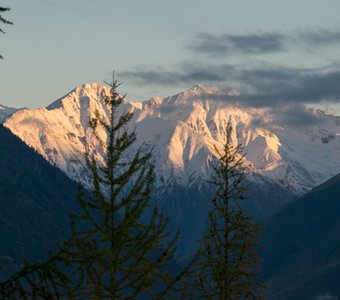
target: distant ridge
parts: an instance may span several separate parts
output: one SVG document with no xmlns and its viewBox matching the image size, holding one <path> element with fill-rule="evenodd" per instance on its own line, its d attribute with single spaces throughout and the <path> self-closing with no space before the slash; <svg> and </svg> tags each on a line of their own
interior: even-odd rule
<svg viewBox="0 0 340 300">
<path fill-rule="evenodd" d="M 15 108 L 4 106 L 0 104 L 0 123 L 3 123 L 5 121 L 13 114 L 17 111 L 20 110 Z"/>
</svg>

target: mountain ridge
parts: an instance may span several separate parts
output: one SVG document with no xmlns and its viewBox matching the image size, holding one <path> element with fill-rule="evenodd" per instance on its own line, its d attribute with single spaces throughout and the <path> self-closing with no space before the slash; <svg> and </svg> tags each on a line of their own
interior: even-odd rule
<svg viewBox="0 0 340 300">
<path fill-rule="evenodd" d="M 209 164 L 217 155 L 215 148 L 221 149 L 225 140 L 225 129 L 229 118 L 234 128 L 232 139 L 234 143 L 242 143 L 246 153 L 246 163 L 251 173 L 259 174 L 282 185 L 300 195 L 333 176 L 340 171 L 340 161 L 335 154 L 337 146 L 340 146 L 340 138 L 337 134 L 340 130 L 339 120 L 325 114 L 320 116 L 323 120 L 324 124 L 302 128 L 285 128 L 271 120 L 266 108 L 243 107 L 237 104 L 217 100 L 218 96 L 228 95 L 229 91 L 197 85 L 178 94 L 164 98 L 156 97 L 144 102 L 125 102 L 122 109 L 135 111 L 131 127 L 136 127 L 139 142 L 146 142 L 153 146 L 157 160 L 158 179 L 162 176 L 165 182 L 175 176 L 176 182 L 184 186 L 201 176 L 209 177 Z M 19 110 L 5 120 L 4 125 L 25 142 L 44 156 L 47 160 L 56 165 L 72 178 L 81 178 L 85 185 L 89 185 L 84 178 L 84 161 L 80 158 L 84 152 L 85 142 L 92 144 L 97 159 L 102 162 L 104 150 L 95 142 L 88 129 L 88 119 L 96 110 L 107 119 L 107 110 L 102 100 L 110 94 L 108 88 L 96 81 L 76 88 L 65 96 L 60 98 L 44 108 L 29 110 Z M 259 120 L 263 123 L 267 122 L 265 127 L 258 124 Z M 324 160 L 326 153 L 330 160 Z M 103 131 L 101 136 L 105 138 Z"/>
</svg>

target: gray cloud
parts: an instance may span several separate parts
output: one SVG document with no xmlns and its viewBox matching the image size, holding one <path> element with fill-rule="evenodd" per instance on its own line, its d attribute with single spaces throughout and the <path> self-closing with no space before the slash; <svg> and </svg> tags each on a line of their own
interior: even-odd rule
<svg viewBox="0 0 340 300">
<path fill-rule="evenodd" d="M 240 79 L 244 85 L 251 87 L 253 92 L 239 96 L 241 101 L 241 97 L 245 97 L 245 102 L 251 102 L 255 105 L 259 105 L 270 106 L 271 104 L 292 102 L 297 103 L 318 103 L 322 101 L 329 102 L 340 102 L 340 70 L 332 71 L 326 71 L 318 69 L 314 70 L 308 70 L 280 68 L 245 70 L 242 74 Z"/>
<path fill-rule="evenodd" d="M 303 104 L 299 103 L 288 103 L 283 105 L 279 105 L 275 107 L 270 107 L 266 114 L 271 116 L 266 119 L 262 117 L 257 118 L 252 121 L 252 125 L 258 127 L 267 127 L 269 124 L 274 123 L 277 125 L 284 127 L 300 127 L 314 125 L 319 125 L 325 122 L 325 119 L 319 114 L 315 113 L 311 110 L 306 108 Z"/>
<path fill-rule="evenodd" d="M 166 68 L 159 66 L 147 66 L 137 67 L 132 70 L 119 73 L 122 77 L 139 86 L 152 85 L 172 86 L 175 85 L 193 85 L 197 83 L 215 84 L 224 82 L 229 77 L 228 74 L 232 74 L 237 71 L 235 67 L 236 66 L 224 64 L 219 65 L 211 64 L 206 64 L 199 62 L 182 62 L 171 68 Z"/>
<path fill-rule="evenodd" d="M 249 54 L 265 54 L 273 52 L 284 51 L 284 36 L 277 33 L 264 33 L 241 35 L 231 35 L 227 34 L 219 36 L 216 36 L 204 33 L 198 33 L 195 37 L 191 44 L 187 46 L 191 50 L 195 52 L 221 56 L 234 53 Z"/>
<path fill-rule="evenodd" d="M 308 31 L 302 31 L 297 34 L 297 40 L 302 41 L 309 44 L 319 46 L 329 45 L 333 44 L 340 43 L 340 31 L 338 30 L 332 30 L 318 29 L 320 30 Z"/>
<path fill-rule="evenodd" d="M 310 47 L 314 48 L 328 46 L 340 43 L 340 29 L 335 30 L 319 29 L 314 30 L 297 30 L 289 34 L 283 34 L 279 32 L 262 32 L 247 34 L 234 34 L 214 35 L 206 33 L 198 33 L 187 46 L 188 49 L 196 53 L 205 54 L 213 57 L 217 57 L 233 55 L 244 55 L 255 54 L 260 55 L 285 51 L 287 51 L 292 47 L 295 49 L 301 47 L 303 48 Z"/>
<path fill-rule="evenodd" d="M 139 86 L 157 87 L 170 86 L 181 88 L 197 84 L 210 85 L 218 85 L 226 91 L 236 90 L 240 93 L 205 94 L 205 98 L 228 101 L 232 103 L 257 107 L 267 107 L 275 119 L 276 124 L 295 126 L 303 126 L 322 122 L 322 118 L 305 109 L 305 104 L 317 104 L 321 103 L 340 104 L 340 64 L 336 62 L 329 66 L 317 68 L 296 68 L 257 62 L 246 65 L 238 65 L 222 63 L 208 63 L 204 61 L 184 61 L 170 67 L 152 66 L 138 67 L 120 74 L 123 79 Z M 228 34 L 218 36 L 205 33 L 197 34 L 188 46 L 191 51 L 218 58 L 230 55 L 266 54 L 277 53 L 284 51 L 313 49 L 337 45 L 340 41 L 340 29 L 338 30 L 298 30 L 289 34 L 282 34 L 277 32 L 246 34 L 242 35 Z M 256 120 L 260 125 L 264 120 Z"/>
<path fill-rule="evenodd" d="M 181 75 L 176 71 L 167 70 L 160 66 L 143 66 L 141 67 L 137 67 L 132 70 L 127 71 L 123 72 L 120 72 L 120 75 L 123 79 L 126 78 L 133 83 L 140 86 L 149 85 L 153 85 L 170 86 L 178 84 L 178 77 Z"/>
<path fill-rule="evenodd" d="M 275 118 L 275 123 L 282 126 L 289 126 L 296 127 L 320 124 L 324 122 L 324 118 L 319 115 L 315 114 L 311 111 L 305 108 L 302 104 L 291 104 L 281 107 L 276 107 L 273 111 Z"/>
<path fill-rule="evenodd" d="M 159 67 L 140 67 L 130 71 L 121 73 L 122 78 L 138 85 L 177 86 L 184 86 L 193 85 L 198 83 L 210 85 L 216 85 L 225 86 L 227 82 L 229 87 L 239 89 L 240 95 L 210 95 L 210 97 L 255 106 L 274 106 L 280 103 L 318 103 L 322 101 L 327 102 L 336 103 L 340 103 L 340 69 L 333 70 L 329 68 L 309 69 L 289 68 L 275 65 L 261 64 L 256 65 L 250 68 L 246 68 L 242 66 L 223 64 L 205 64 L 197 62 L 185 62 L 168 69 Z"/>
<path fill-rule="evenodd" d="M 340 103 L 340 70 L 329 67 L 310 69 L 291 68 L 261 63 L 248 68 L 241 65 L 215 64 L 207 64 L 196 62 L 184 62 L 171 68 L 151 67 L 140 67 L 128 72 L 121 73 L 122 78 L 133 83 L 145 86 L 192 86 L 198 83 L 208 85 L 217 85 L 221 87 L 222 93 L 201 95 L 207 99 L 222 101 L 255 107 L 267 107 L 278 125 L 296 127 L 322 123 L 322 118 L 305 109 L 305 104 L 334 103 Z M 260 125 L 266 125 L 263 120 L 254 120 Z M 240 93 L 227 93 L 231 89 L 236 89 Z"/>
</svg>

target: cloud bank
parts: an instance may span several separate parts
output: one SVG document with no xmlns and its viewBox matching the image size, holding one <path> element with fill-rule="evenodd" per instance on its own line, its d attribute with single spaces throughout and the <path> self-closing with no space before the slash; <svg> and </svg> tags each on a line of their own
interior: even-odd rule
<svg viewBox="0 0 340 300">
<path fill-rule="evenodd" d="M 193 41 L 188 45 L 188 49 L 194 52 L 220 56 L 224 55 L 228 55 L 236 53 L 245 54 L 267 54 L 273 52 L 284 51 L 284 36 L 277 33 L 268 33 L 241 35 L 231 35 L 227 34 L 219 36 L 215 36 L 207 33 L 200 33 L 195 36 Z"/>
<path fill-rule="evenodd" d="M 199 60 L 185 60 L 171 66 L 166 67 L 158 65 L 148 66 L 139 66 L 120 74 L 124 79 L 138 86 L 176 87 L 182 88 L 199 84 L 211 86 L 220 86 L 226 90 L 236 89 L 238 93 L 227 93 L 206 95 L 211 99 L 222 100 L 237 104 L 255 107 L 266 107 L 275 116 L 277 124 L 296 126 L 315 124 L 320 123 L 322 118 L 305 109 L 306 104 L 317 105 L 321 103 L 340 104 L 340 64 L 336 64 L 309 68 L 300 66 L 292 67 L 265 62 L 253 61 L 246 65 L 229 63 L 225 63 L 225 59 L 235 55 L 244 56 L 278 54 L 292 50 L 301 52 L 302 56 L 307 51 L 313 51 L 321 47 L 334 47 L 340 44 L 340 28 L 333 30 L 318 29 L 312 30 L 297 30 L 288 34 L 277 32 L 261 32 L 246 34 L 230 34 L 214 35 L 206 33 L 197 33 L 186 47 L 191 53 L 203 55 Z"/>
<path fill-rule="evenodd" d="M 330 67 L 311 69 L 304 69 L 283 67 L 278 65 L 260 64 L 248 68 L 240 65 L 218 64 L 210 64 L 198 62 L 184 62 L 170 68 L 166 68 L 158 66 L 148 67 L 150 66 L 140 67 L 121 73 L 122 77 L 137 85 L 177 86 L 192 85 L 199 83 L 209 85 L 216 85 L 225 86 L 227 83 L 229 87 L 239 89 L 240 95 L 224 95 L 225 100 L 237 102 L 255 106 L 275 106 L 280 103 L 318 103 L 322 102 L 340 103 L 340 70 L 334 69 Z"/>
<path fill-rule="evenodd" d="M 273 53 L 277 53 L 299 48 L 315 48 L 334 45 L 340 43 L 340 30 L 314 29 L 316 30 L 297 30 L 289 34 L 285 34 L 278 32 L 261 32 L 245 34 L 230 34 L 214 35 L 207 33 L 197 33 L 191 41 L 186 47 L 190 51 L 200 54 L 204 54 L 213 57 L 219 58 L 224 56 L 239 55 L 249 55 L 253 54 L 260 55 L 267 55 Z"/>
</svg>

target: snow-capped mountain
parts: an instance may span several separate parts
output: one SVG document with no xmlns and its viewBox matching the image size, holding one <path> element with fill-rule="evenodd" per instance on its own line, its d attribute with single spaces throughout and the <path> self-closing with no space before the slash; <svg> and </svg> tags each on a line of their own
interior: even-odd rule
<svg viewBox="0 0 340 300">
<path fill-rule="evenodd" d="M 201 215 L 206 213 L 208 205 L 206 199 L 211 191 L 207 183 L 211 170 L 210 163 L 217 157 L 216 149 L 223 148 L 227 123 L 230 119 L 233 127 L 232 142 L 243 144 L 246 154 L 246 163 L 250 171 L 249 180 L 253 183 L 255 199 L 248 208 L 257 216 L 264 217 L 280 209 L 294 198 L 340 172 L 340 118 L 326 114 L 316 110 L 309 113 L 316 117 L 320 122 L 302 126 L 286 126 L 270 109 L 241 106 L 222 100 L 237 93 L 233 91 L 224 91 L 220 89 L 196 86 L 176 95 L 166 98 L 157 97 L 145 102 L 126 102 L 121 109 L 135 111 L 131 126 L 136 128 L 139 143 L 143 142 L 153 146 L 157 173 L 156 189 L 157 199 L 161 199 L 162 205 L 182 229 L 184 237 L 189 237 L 194 241 L 198 240 L 206 219 Z M 86 143 L 98 160 L 102 162 L 105 151 L 91 133 L 87 122 L 96 110 L 107 119 L 108 111 L 103 101 L 110 91 L 100 83 L 92 83 L 78 87 L 65 96 L 45 108 L 30 110 L 26 109 L 18 111 L 5 121 L 4 125 L 27 144 L 41 154 L 52 164 L 57 166 L 73 179 L 79 180 L 90 187 L 90 182 L 84 157 Z M 105 139 L 105 132 L 100 133 Z"/>
<path fill-rule="evenodd" d="M 149 140 L 152 145 L 156 145 L 157 158 L 162 156 L 161 163 L 162 174 L 172 172 L 180 183 L 184 185 L 190 184 L 194 178 L 207 174 L 207 163 L 210 158 L 217 155 L 215 148 L 221 149 L 225 142 L 226 123 L 231 120 L 233 128 L 232 141 L 243 145 L 246 155 L 246 162 L 253 174 L 260 174 L 293 190 L 299 194 L 305 192 L 340 172 L 340 158 L 338 154 L 340 147 L 340 118 L 328 115 L 316 110 L 310 113 L 317 116 L 321 123 L 302 127 L 291 127 L 275 123 L 275 115 L 271 114 L 269 109 L 245 107 L 218 100 L 219 94 L 223 100 L 224 93 L 216 88 L 207 88 L 200 86 L 196 86 L 186 91 L 165 99 L 155 98 L 140 104 L 136 119 L 138 133 L 143 140 Z"/>
<path fill-rule="evenodd" d="M 209 162 L 216 154 L 215 147 L 221 149 L 225 141 L 226 126 L 230 117 L 234 129 L 232 139 L 234 143 L 242 143 L 246 153 L 246 162 L 253 174 L 259 174 L 295 191 L 299 194 L 310 189 L 340 172 L 340 157 L 338 153 L 340 146 L 340 119 L 315 111 L 324 122 L 318 126 L 292 127 L 279 125 L 272 121 L 266 109 L 243 107 L 218 100 L 219 93 L 223 99 L 223 92 L 216 88 L 206 88 L 199 85 L 176 95 L 163 99 L 158 97 L 144 102 L 127 102 L 122 109 L 133 109 L 135 113 L 133 124 L 137 130 L 139 140 L 153 144 L 159 178 L 163 182 L 170 182 L 174 181 L 183 186 L 191 185 L 196 179 L 204 177 L 209 173 Z M 81 179 L 86 182 L 83 177 L 84 167 L 83 155 L 86 142 L 91 145 L 98 159 L 102 160 L 103 150 L 93 137 L 88 127 L 88 118 L 97 110 L 106 117 L 108 112 L 102 100 L 110 91 L 99 83 L 91 83 L 77 88 L 45 108 L 18 111 L 4 123 L 11 131 L 74 179 Z"/>
</svg>

